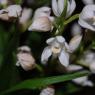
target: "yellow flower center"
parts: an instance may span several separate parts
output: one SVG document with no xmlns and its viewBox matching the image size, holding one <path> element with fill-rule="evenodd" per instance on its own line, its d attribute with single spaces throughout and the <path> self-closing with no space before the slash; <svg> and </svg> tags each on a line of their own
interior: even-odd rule
<svg viewBox="0 0 95 95">
<path fill-rule="evenodd" d="M 54 54 L 60 53 L 61 49 L 60 47 L 52 47 L 51 49 Z"/>
</svg>

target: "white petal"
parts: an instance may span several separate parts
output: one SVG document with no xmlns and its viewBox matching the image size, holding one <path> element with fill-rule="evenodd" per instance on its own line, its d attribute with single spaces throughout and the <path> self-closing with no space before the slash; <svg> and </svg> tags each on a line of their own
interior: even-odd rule
<svg viewBox="0 0 95 95">
<path fill-rule="evenodd" d="M 64 0 L 58 0 L 58 11 L 60 15 L 61 15 L 64 9 Z"/>
<path fill-rule="evenodd" d="M 0 14 L 8 13 L 8 10 L 4 9 L 2 9 L 1 11 L 0 9 Z"/>
<path fill-rule="evenodd" d="M 20 51 L 24 51 L 31 52 L 30 46 L 29 48 L 26 44 L 26 47 L 25 45 L 20 47 L 16 50 Z"/>
<path fill-rule="evenodd" d="M 49 17 L 51 12 L 51 8 L 47 7 L 41 7 L 37 9 L 35 10 L 37 11 L 35 11 L 33 19 L 34 19 L 41 17 L 45 17 L 43 16 L 48 17 Z"/>
<path fill-rule="evenodd" d="M 21 13 L 22 9 L 20 5 L 12 5 L 7 8 L 8 12 L 8 16 L 13 17 L 17 17 L 21 15 Z"/>
<path fill-rule="evenodd" d="M 86 81 L 81 85 L 86 86 L 93 87 L 95 85 L 89 80 Z"/>
<path fill-rule="evenodd" d="M 46 47 L 43 51 L 41 56 L 41 60 L 42 64 L 46 64 L 48 60 L 48 59 L 52 54 L 52 52 L 50 48 L 48 47 Z"/>
<path fill-rule="evenodd" d="M 68 2 L 67 9 L 66 18 L 69 17 L 70 7 L 70 2 L 68 0 L 67 4 Z"/>
<path fill-rule="evenodd" d="M 53 12 L 55 15 L 55 16 L 59 17 L 61 15 L 58 13 L 58 9 L 57 0 L 52 0 L 52 8 Z"/>
<path fill-rule="evenodd" d="M 73 52 L 77 49 L 82 39 L 82 35 L 77 35 L 71 39 L 69 43 L 70 50 Z"/>
<path fill-rule="evenodd" d="M 69 54 L 65 52 L 64 53 L 63 49 L 58 57 L 61 64 L 66 67 L 69 65 Z"/>
<path fill-rule="evenodd" d="M 78 22 L 80 25 L 81 26 L 85 28 L 89 29 L 93 31 L 95 31 L 95 28 L 89 24 L 85 21 L 80 18 Z"/>
<path fill-rule="evenodd" d="M 40 17 L 36 19 L 35 19 L 28 29 L 30 31 L 44 32 L 50 31 L 52 29 L 52 25 L 51 22 L 48 17 Z"/>
<path fill-rule="evenodd" d="M 88 76 L 84 76 L 82 77 L 76 78 L 72 80 L 73 82 L 79 85 L 83 85 L 84 82 L 88 80 Z"/>
<path fill-rule="evenodd" d="M 71 64 L 73 65 L 69 65 L 67 68 L 68 71 L 70 72 L 77 71 L 83 69 L 83 67 L 82 66 Z"/>
<path fill-rule="evenodd" d="M 55 39 L 56 38 L 52 37 L 50 38 L 45 42 L 50 45 L 51 45 L 52 41 L 53 43 Z"/>
<path fill-rule="evenodd" d="M 60 36 L 56 36 L 57 41 L 61 43 L 64 43 L 65 41 L 64 37 Z"/>
<path fill-rule="evenodd" d="M 75 10 L 76 6 L 75 0 L 71 0 L 70 6 L 70 10 L 67 16 L 70 16 L 73 12 Z"/>
</svg>

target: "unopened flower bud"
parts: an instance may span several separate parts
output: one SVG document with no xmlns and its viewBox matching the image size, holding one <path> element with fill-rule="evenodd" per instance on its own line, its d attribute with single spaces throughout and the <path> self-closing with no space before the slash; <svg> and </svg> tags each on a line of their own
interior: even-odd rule
<svg viewBox="0 0 95 95">
<path fill-rule="evenodd" d="M 26 71 L 31 70 L 35 67 L 36 63 L 35 65 L 35 60 L 32 55 L 30 51 L 30 48 L 26 46 L 22 46 L 21 48 L 18 48 L 18 52 L 17 56 L 18 62 L 17 60 L 16 66 L 20 66 Z"/>
</svg>

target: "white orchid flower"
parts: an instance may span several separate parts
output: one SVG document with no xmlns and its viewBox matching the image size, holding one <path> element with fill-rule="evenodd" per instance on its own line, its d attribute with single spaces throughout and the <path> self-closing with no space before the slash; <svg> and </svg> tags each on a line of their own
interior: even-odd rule
<svg viewBox="0 0 95 95">
<path fill-rule="evenodd" d="M 18 60 L 16 64 L 16 66 L 21 66 L 25 71 L 32 70 L 35 66 L 35 60 L 31 53 L 31 51 L 29 47 L 27 46 L 23 46 L 18 48 L 17 59 Z"/>
<path fill-rule="evenodd" d="M 30 31 L 35 31 L 42 32 L 46 32 L 52 30 L 52 22 L 54 21 L 54 17 L 50 16 L 51 10 L 49 7 L 43 7 L 39 8 L 35 11 L 32 23 L 28 29 Z"/>
<path fill-rule="evenodd" d="M 11 18 L 15 18 L 20 17 L 22 9 L 20 5 L 11 5 L 5 9 L 0 10 L 0 19 L 5 20 L 9 20 Z"/>
<path fill-rule="evenodd" d="M 48 46 L 44 49 L 42 54 L 41 57 L 41 61 L 43 64 L 47 63 L 48 60 L 51 55 L 53 56 L 51 57 L 58 57 L 59 60 L 62 65 L 66 67 L 69 65 L 69 55 L 70 53 L 75 51 L 79 44 L 81 39 L 80 40 L 78 39 L 82 37 L 77 37 L 79 36 L 72 38 L 72 39 L 69 44 L 65 41 L 64 37 L 60 36 L 56 36 L 56 37 L 49 38 L 46 42 L 49 46 Z"/>
<path fill-rule="evenodd" d="M 73 82 L 79 85 L 84 86 L 90 86 L 91 87 L 95 85 L 89 80 L 88 81 L 88 76 L 82 76 L 84 77 L 80 77 L 72 80 Z"/>
<path fill-rule="evenodd" d="M 64 0 L 52 0 L 52 6 L 53 14 L 54 12 L 55 16 L 60 17 L 62 13 L 64 10 L 64 2 L 65 4 Z M 72 14 L 75 9 L 76 5 L 75 0 L 68 0 L 67 3 L 68 1 L 67 10 L 66 17 L 68 17 Z"/>
<path fill-rule="evenodd" d="M 86 5 L 90 4 L 94 4 L 94 0 L 82 0 L 82 2 Z"/>
<path fill-rule="evenodd" d="M 90 30 L 95 31 L 95 5 L 86 5 L 83 9 L 79 16 L 79 21 L 78 21 L 80 25 L 84 28 L 86 28 Z"/>
</svg>

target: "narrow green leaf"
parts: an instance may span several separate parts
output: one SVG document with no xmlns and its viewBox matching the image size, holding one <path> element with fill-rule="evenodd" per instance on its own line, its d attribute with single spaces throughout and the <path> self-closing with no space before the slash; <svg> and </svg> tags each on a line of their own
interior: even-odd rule
<svg viewBox="0 0 95 95">
<path fill-rule="evenodd" d="M 82 72 L 72 73 L 74 74 L 63 75 L 50 77 L 37 79 L 33 79 L 27 80 L 9 89 L 1 93 L 0 95 L 5 95 L 7 93 L 12 92 L 17 90 L 26 89 L 38 89 L 42 87 L 57 83 L 62 82 L 63 82 L 74 79 L 75 78 L 87 75 L 90 73 L 87 71 L 80 71 Z"/>
</svg>

